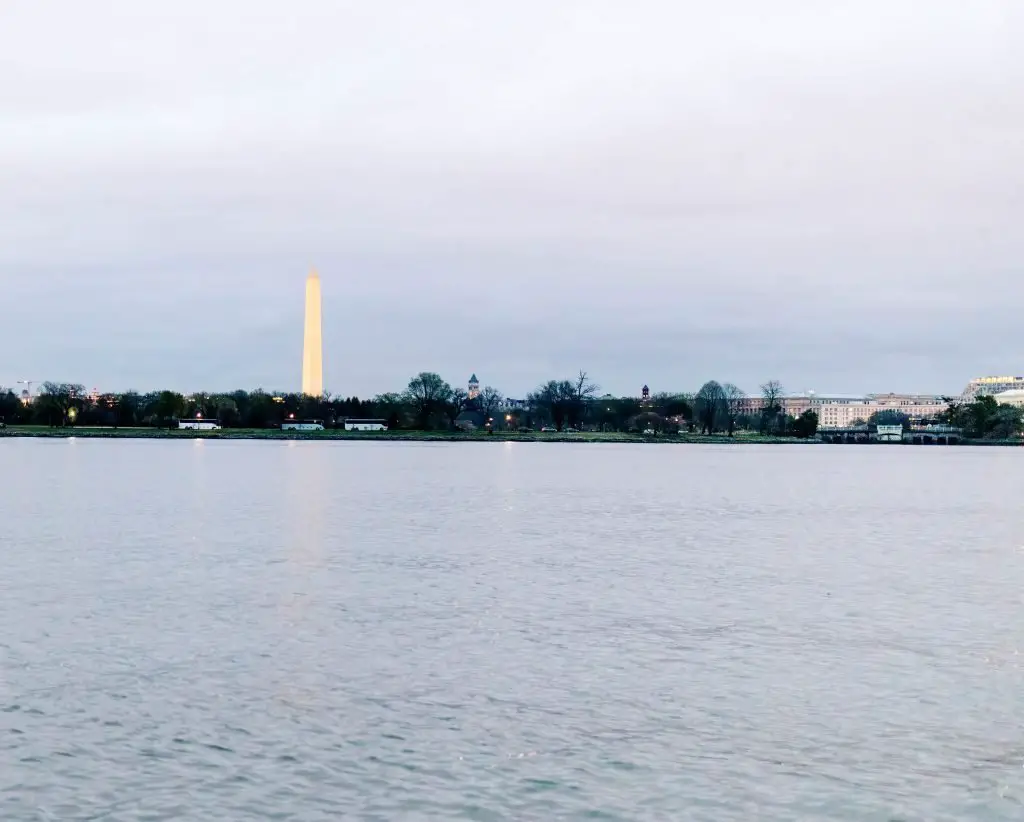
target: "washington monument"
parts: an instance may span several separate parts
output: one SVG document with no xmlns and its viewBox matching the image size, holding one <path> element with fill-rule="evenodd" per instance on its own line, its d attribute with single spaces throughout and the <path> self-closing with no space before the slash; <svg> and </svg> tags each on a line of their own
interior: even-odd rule
<svg viewBox="0 0 1024 822">
<path fill-rule="evenodd" d="M 322 305 L 320 280 L 316 270 L 311 270 L 306 282 L 305 317 L 302 383 L 302 394 L 310 396 L 319 397 L 323 395 L 322 323 Z"/>
</svg>

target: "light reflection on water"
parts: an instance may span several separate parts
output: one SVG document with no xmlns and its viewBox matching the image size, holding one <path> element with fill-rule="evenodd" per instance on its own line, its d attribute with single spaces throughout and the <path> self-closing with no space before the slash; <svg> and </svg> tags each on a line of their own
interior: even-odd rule
<svg viewBox="0 0 1024 822">
<path fill-rule="evenodd" d="M 1024 736 L 1019 725 L 1024 564 L 1018 496 L 1024 474 L 1017 451 L 968 449 L 433 444 L 78 441 L 0 440 L 3 464 L 16 467 L 0 499 L 0 794 L 4 819 L 518 819 L 595 818 L 618 819 L 1020 819 L 1024 814 Z"/>
</svg>

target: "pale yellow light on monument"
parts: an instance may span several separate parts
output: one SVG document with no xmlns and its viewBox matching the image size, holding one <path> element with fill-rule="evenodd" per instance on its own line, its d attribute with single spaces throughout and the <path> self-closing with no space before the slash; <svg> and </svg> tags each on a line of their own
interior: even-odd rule
<svg viewBox="0 0 1024 822">
<path fill-rule="evenodd" d="M 317 272 L 312 270 L 306 282 L 305 321 L 302 384 L 302 394 L 318 397 L 323 396 L 322 310 L 321 284 Z"/>
</svg>

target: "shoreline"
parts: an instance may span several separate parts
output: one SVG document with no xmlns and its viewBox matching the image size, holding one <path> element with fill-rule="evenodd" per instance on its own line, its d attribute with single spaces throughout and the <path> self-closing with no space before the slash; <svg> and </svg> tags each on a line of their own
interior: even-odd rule
<svg viewBox="0 0 1024 822">
<path fill-rule="evenodd" d="M 805 439 L 766 436 L 750 433 L 739 433 L 735 436 L 694 434 L 651 436 L 635 434 L 590 432 L 578 433 L 503 432 L 481 433 L 403 431 L 389 432 L 348 432 L 336 429 L 312 432 L 282 431 L 275 429 L 222 429 L 215 431 L 172 430 L 148 428 L 69 428 L 9 427 L 0 430 L 0 438 L 69 439 L 114 439 L 248 441 L 411 442 L 493 442 L 616 444 L 628 443 L 672 445 L 703 444 L 751 445 L 831 445 L 817 438 Z M 1023 447 L 1024 440 L 964 440 L 956 445 L 937 445 L 929 447 L 949 448 L 963 445 L 989 447 Z M 909 445 L 909 443 L 842 443 L 850 445 Z"/>
<path fill-rule="evenodd" d="M 695 434 L 652 436 L 617 433 L 527 433 L 515 432 L 475 433 L 403 431 L 393 432 L 349 432 L 332 429 L 313 432 L 283 431 L 272 429 L 222 429 L 215 431 L 172 430 L 147 428 L 32 428 L 10 427 L 0 430 L 0 438 L 71 439 L 126 439 L 258 441 L 405 442 L 521 442 L 610 444 L 617 443 L 672 444 L 824 444 L 814 439 L 804 440 L 748 434 L 731 438 L 725 435 L 710 436 Z"/>
</svg>

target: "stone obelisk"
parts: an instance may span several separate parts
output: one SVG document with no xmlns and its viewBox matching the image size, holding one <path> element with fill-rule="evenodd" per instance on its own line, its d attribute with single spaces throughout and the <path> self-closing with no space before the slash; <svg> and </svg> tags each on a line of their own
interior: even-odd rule
<svg viewBox="0 0 1024 822">
<path fill-rule="evenodd" d="M 318 273 L 314 269 L 309 275 L 306 282 L 304 342 L 302 382 L 302 394 L 317 397 L 323 396 L 322 308 L 321 287 Z"/>
</svg>

